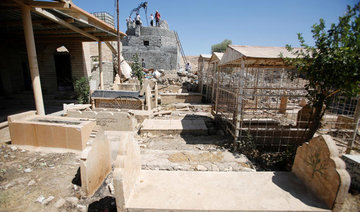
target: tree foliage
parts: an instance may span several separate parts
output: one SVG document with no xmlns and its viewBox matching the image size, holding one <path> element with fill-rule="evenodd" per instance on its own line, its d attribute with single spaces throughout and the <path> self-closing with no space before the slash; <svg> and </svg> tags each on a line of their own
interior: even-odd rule
<svg viewBox="0 0 360 212">
<path fill-rule="evenodd" d="M 133 56 L 133 62 L 131 66 L 132 70 L 132 75 L 136 77 L 139 81 L 141 86 L 142 86 L 143 78 L 144 74 L 143 76 L 143 69 L 139 61 L 139 57 L 137 53 L 134 55 Z"/>
<path fill-rule="evenodd" d="M 225 52 L 225 51 L 227 47 L 227 46 L 232 44 L 232 41 L 227 39 L 226 39 L 220 43 L 212 45 L 211 47 L 211 51 L 212 53 L 217 52 Z"/>
<path fill-rule="evenodd" d="M 85 77 L 81 77 L 81 78 L 75 81 L 74 88 L 75 93 L 77 97 L 77 100 L 79 104 L 85 104 L 89 103 L 89 97 L 90 91 L 89 80 Z"/>
<path fill-rule="evenodd" d="M 313 37 L 315 41 L 315 46 L 310 46 L 306 44 L 302 34 L 298 33 L 298 39 L 301 45 L 302 49 L 295 49 L 287 44 L 287 49 L 297 56 L 294 58 L 285 58 L 286 63 L 295 67 L 297 71 L 292 77 L 304 76 L 308 81 L 305 87 L 308 93 L 307 96 L 313 108 L 313 120 L 308 132 L 307 139 L 311 139 L 314 134 L 319 127 L 321 119 L 335 94 L 354 96 L 360 93 L 360 23 L 359 10 L 360 2 L 353 7 L 348 6 L 347 10 L 344 16 L 340 17 L 338 24 L 331 24 L 330 28 L 326 29 L 324 20 L 320 19 L 319 23 L 313 24 L 312 29 Z"/>
</svg>

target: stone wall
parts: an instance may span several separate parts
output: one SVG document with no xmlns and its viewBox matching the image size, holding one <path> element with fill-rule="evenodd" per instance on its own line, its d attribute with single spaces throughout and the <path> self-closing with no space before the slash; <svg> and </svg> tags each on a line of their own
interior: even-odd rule
<svg viewBox="0 0 360 212">
<path fill-rule="evenodd" d="M 103 72 L 104 88 L 106 89 L 110 89 L 111 85 L 112 86 L 114 78 L 114 74 L 113 63 L 111 62 L 103 62 L 102 64 Z M 99 68 L 98 63 L 94 64 L 91 70 L 91 80 L 95 80 L 96 81 L 96 85 L 100 86 L 99 75 Z"/>
<path fill-rule="evenodd" d="M 48 43 L 35 41 L 37 53 L 40 78 L 43 93 L 48 94 L 57 91 L 57 79 L 55 65 L 54 54 L 56 53 L 56 49 L 64 45 L 69 52 L 71 64 L 71 71 L 73 80 L 82 76 L 89 77 L 85 64 L 85 60 L 83 52 L 82 43 L 80 42 L 54 42 Z M 1 60 L 0 61 L 0 93 L 15 93 L 27 90 L 32 91 L 31 80 L 25 43 L 21 42 L 14 42 L 10 43 L 3 43 L 1 47 L 2 51 L 0 53 Z"/>
<path fill-rule="evenodd" d="M 160 93 L 161 99 L 161 104 L 164 105 L 178 103 L 195 103 L 199 104 L 201 103 L 202 95 L 199 93 Z"/>
<path fill-rule="evenodd" d="M 135 29 L 133 28 L 128 29 L 127 34 L 128 36 L 124 38 L 123 42 L 123 55 L 126 61 L 133 61 L 132 56 L 138 53 L 140 60 L 140 62 L 143 57 L 147 68 L 161 69 L 170 70 L 174 70 L 178 69 L 180 60 L 180 53 L 177 44 L 176 38 L 174 32 L 169 30 L 165 28 L 157 27 L 140 27 L 140 36 L 135 36 Z"/>
</svg>

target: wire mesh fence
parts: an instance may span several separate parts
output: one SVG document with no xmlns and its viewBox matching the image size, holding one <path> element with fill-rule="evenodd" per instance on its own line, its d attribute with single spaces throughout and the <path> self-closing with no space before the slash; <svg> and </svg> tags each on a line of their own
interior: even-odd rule
<svg viewBox="0 0 360 212">
<path fill-rule="evenodd" d="M 209 66 L 208 72 L 204 75 L 203 92 L 208 102 L 212 102 L 213 106 L 213 112 L 224 128 L 233 136 L 235 141 L 249 140 L 250 139 L 259 147 L 270 149 L 277 151 L 291 147 L 296 147 L 304 142 L 310 126 L 312 122 L 313 110 L 308 104 L 306 96 L 307 92 L 304 87 L 307 81 L 301 78 L 291 79 L 290 74 L 292 70 L 281 68 L 259 68 L 221 67 L 216 71 Z M 322 121 L 322 125 L 318 132 L 332 135 L 342 150 L 345 150 L 347 143 L 353 141 L 357 147 L 358 143 L 356 116 L 357 98 L 348 98 L 338 95 L 333 98 L 332 103 L 327 109 Z"/>
</svg>

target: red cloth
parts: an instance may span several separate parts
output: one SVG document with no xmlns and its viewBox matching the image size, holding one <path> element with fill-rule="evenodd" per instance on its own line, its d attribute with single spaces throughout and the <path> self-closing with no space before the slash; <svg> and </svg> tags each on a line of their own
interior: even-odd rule
<svg viewBox="0 0 360 212">
<path fill-rule="evenodd" d="M 160 13 L 158 12 L 156 12 L 155 17 L 158 21 L 160 18 Z"/>
</svg>

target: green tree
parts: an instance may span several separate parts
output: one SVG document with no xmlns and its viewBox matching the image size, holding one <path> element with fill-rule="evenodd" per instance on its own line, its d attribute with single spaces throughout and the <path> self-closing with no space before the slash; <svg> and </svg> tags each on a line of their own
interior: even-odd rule
<svg viewBox="0 0 360 212">
<path fill-rule="evenodd" d="M 324 20 L 320 19 L 319 23 L 313 24 L 312 29 L 313 37 L 315 41 L 315 46 L 306 45 L 301 33 L 298 34 L 298 39 L 301 45 L 302 49 L 295 49 L 287 44 L 287 49 L 294 54 L 297 58 L 285 58 L 286 63 L 296 68 L 297 72 L 293 73 L 292 77 L 304 76 L 308 81 L 305 87 L 308 93 L 307 96 L 313 109 L 312 119 L 306 139 L 310 140 L 321 124 L 321 120 L 334 95 L 337 94 L 349 96 L 356 96 L 360 90 L 360 34 L 360 23 L 359 10 L 360 2 L 353 7 L 348 6 L 347 10 L 344 16 L 340 17 L 338 24 L 331 24 L 330 28 L 326 29 Z"/>
<path fill-rule="evenodd" d="M 85 104 L 89 103 L 89 97 L 90 91 L 89 80 L 85 77 L 81 77 L 81 78 L 75 81 L 74 88 L 75 93 L 77 97 L 77 100 L 79 104 Z"/>
<path fill-rule="evenodd" d="M 227 39 L 226 39 L 220 43 L 212 45 L 211 47 L 211 51 L 212 53 L 217 52 L 225 52 L 225 51 L 227 47 L 227 46 L 232 44 L 232 41 Z"/>
<path fill-rule="evenodd" d="M 132 75 L 136 77 L 139 81 L 140 82 L 140 86 L 142 86 L 143 78 L 144 74 L 143 73 L 143 69 L 139 61 L 139 57 L 137 53 L 134 55 L 133 56 L 133 62 L 131 66 L 132 70 Z"/>
</svg>

